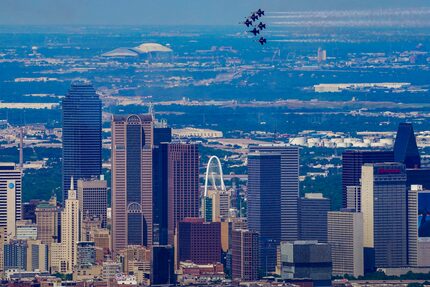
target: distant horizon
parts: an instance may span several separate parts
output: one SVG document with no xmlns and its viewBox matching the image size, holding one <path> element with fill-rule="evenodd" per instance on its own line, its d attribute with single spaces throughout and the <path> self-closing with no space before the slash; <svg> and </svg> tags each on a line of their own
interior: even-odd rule
<svg viewBox="0 0 430 287">
<path fill-rule="evenodd" d="M 376 1 L 364 0 L 292 0 L 288 1 L 282 0 L 175 0 L 159 0 L 155 1 L 137 0 L 127 0 L 119 2 L 118 0 L 77 0 L 73 1 L 65 0 L 36 0 L 32 1 L 20 0 L 6 0 L 1 3 L 0 16 L 0 25 L 5 26 L 15 25 L 32 26 L 77 25 L 94 26 L 134 26 L 145 25 L 162 26 L 228 26 L 237 24 L 252 11 L 261 8 L 267 11 L 295 12 L 380 11 L 395 9 L 425 9 L 430 8 L 429 0 L 380 0 Z"/>
<path fill-rule="evenodd" d="M 400 29 L 405 28 L 417 28 L 430 27 L 430 5 L 429 7 L 413 8 L 365 9 L 323 10 L 319 10 L 313 11 L 309 10 L 279 11 L 274 12 L 266 10 L 266 15 L 260 20 L 272 27 L 278 27 L 298 28 L 302 27 L 311 28 L 340 28 L 345 27 L 349 28 L 360 27 L 378 28 L 379 27 L 392 27 Z M 235 23 L 231 22 L 221 24 L 211 23 L 177 23 L 175 24 L 169 23 L 77 23 L 50 24 L 44 23 L 0 23 L 1 28 L 6 29 L 9 27 L 31 27 L 51 29 L 62 28 L 103 28 L 112 27 L 116 28 L 129 27 L 144 27 L 173 28 L 182 27 L 195 28 L 199 27 L 212 28 L 231 28 L 240 26 L 242 19 Z"/>
</svg>

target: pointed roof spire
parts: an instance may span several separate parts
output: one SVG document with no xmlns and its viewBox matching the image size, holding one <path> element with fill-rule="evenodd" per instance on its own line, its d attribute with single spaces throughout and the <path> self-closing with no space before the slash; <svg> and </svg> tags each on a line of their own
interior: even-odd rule
<svg viewBox="0 0 430 287">
<path fill-rule="evenodd" d="M 71 178 L 70 190 L 74 190 L 74 184 L 73 175 Z"/>
<path fill-rule="evenodd" d="M 71 179 L 70 190 L 69 188 L 68 195 L 68 199 L 77 199 L 76 190 L 75 192 L 74 185 L 74 179 L 72 175 Z"/>
<path fill-rule="evenodd" d="M 52 190 L 51 199 L 50 197 L 49 204 L 56 206 L 57 204 L 57 198 L 54 190 Z"/>
<path fill-rule="evenodd" d="M 414 132 L 413 125 L 410 123 L 400 123 L 398 129 L 394 146 L 394 156 L 396 162 L 400 162 L 405 164 L 407 168 L 421 168 L 421 159 L 417 144 L 416 139 Z"/>
</svg>

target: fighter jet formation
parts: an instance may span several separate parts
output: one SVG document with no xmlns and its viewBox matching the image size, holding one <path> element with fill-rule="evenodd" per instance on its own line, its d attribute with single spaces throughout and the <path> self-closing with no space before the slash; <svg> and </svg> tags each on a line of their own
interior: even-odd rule
<svg viewBox="0 0 430 287">
<path fill-rule="evenodd" d="M 253 34 L 255 38 L 257 35 L 261 34 L 262 31 L 266 29 L 266 24 L 262 22 L 257 23 L 257 21 L 265 15 L 264 11 L 260 9 L 256 10 L 258 11 L 252 12 L 250 16 L 246 17 L 246 20 L 241 24 L 243 24 L 248 28 L 253 28 L 252 30 L 248 30 L 247 32 Z M 267 39 L 263 37 L 262 35 L 258 41 L 261 45 L 263 45 L 267 43 Z"/>
<path fill-rule="evenodd" d="M 263 45 L 266 43 L 267 43 L 267 41 L 264 37 L 260 37 L 259 42 L 262 46 Z"/>
<path fill-rule="evenodd" d="M 253 34 L 255 35 L 253 36 L 257 36 L 258 33 L 259 35 L 260 31 L 260 30 L 256 28 L 252 29 L 254 30 L 248 31 Z"/>
</svg>

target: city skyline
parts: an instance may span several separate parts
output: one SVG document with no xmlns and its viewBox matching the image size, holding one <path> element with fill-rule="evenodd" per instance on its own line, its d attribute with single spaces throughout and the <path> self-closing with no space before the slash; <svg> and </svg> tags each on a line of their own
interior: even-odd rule
<svg viewBox="0 0 430 287">
<path fill-rule="evenodd" d="M 426 287 L 430 278 L 430 97 L 430 4 L 422 0 L 400 1 L 287 0 L 227 0 L 89 1 L 16 0 L 0 11 L 0 194 L 0 280 L 9 287 L 88 287 L 208 286 L 307 287 Z"/>
<path fill-rule="evenodd" d="M 200 163 L 196 144 L 172 141 L 171 129 L 155 119 L 152 114 L 131 115 L 113 115 L 113 156 L 114 186 L 112 215 L 125 219 L 125 223 L 114 222 L 113 229 L 112 254 L 122 255 L 126 263 L 124 272 L 131 273 L 135 262 L 152 262 L 155 248 L 176 248 L 176 266 L 183 272 L 193 264 L 213 266 L 218 274 L 224 274 L 224 267 L 237 280 L 257 280 L 256 269 L 261 274 L 278 274 L 284 279 L 292 280 L 306 276 L 317 286 L 327 286 L 332 274 L 341 270 L 356 275 L 367 274 L 377 267 L 392 267 L 415 266 L 424 260 L 418 248 L 427 248 L 418 239 L 418 229 L 413 223 L 418 216 L 418 190 L 423 187 L 408 187 L 407 160 L 401 153 L 401 162 L 394 162 L 393 152 L 345 151 L 344 160 L 357 160 L 362 169 L 360 184 L 362 212 L 353 209 L 330 212 L 330 202 L 317 193 L 306 193 L 304 198 L 299 198 L 299 149 L 293 146 L 269 145 L 250 146 L 248 153 L 248 210 L 247 225 L 236 221 L 245 218 L 229 215 L 216 222 L 205 222 L 204 210 L 198 211 L 198 194 L 202 192 L 204 184 L 196 180 Z M 106 243 L 98 241 L 98 234 L 110 234 L 102 225 L 103 214 L 107 208 L 106 202 L 92 200 L 98 196 L 107 197 L 106 181 L 94 179 L 78 180 L 75 189 L 73 176 L 70 180 L 69 196 L 63 209 L 57 209 L 55 200 L 37 205 L 36 217 L 44 226 L 35 227 L 36 235 L 34 243 L 23 230 L 19 232 L 26 239 L 16 239 L 14 233 L 4 245 L 5 268 L 17 267 L 32 270 L 44 263 L 43 258 L 50 256 L 49 270 L 66 274 L 93 270 L 101 258 L 96 251 Z M 416 148 L 416 137 L 410 131 L 404 137 L 404 130 L 413 131 L 411 124 L 403 123 L 399 126 L 394 152 L 402 143 Z M 357 227 L 351 232 L 358 241 L 341 242 L 346 230 L 338 227 L 352 222 L 336 222 L 334 218 L 344 218 L 353 221 L 362 220 L 363 227 Z M 222 239 L 232 232 L 232 243 L 227 245 L 227 258 L 231 257 L 231 265 L 221 267 Z M 155 238 L 166 238 L 162 233 L 152 234 L 154 228 L 164 227 L 162 218 L 167 218 L 168 247 Z M 284 212 L 296 213 L 295 225 L 287 229 L 283 228 Z M 57 242 L 52 220 L 61 217 L 61 241 Z M 151 268 L 152 277 L 165 282 L 172 279 Z M 157 198 L 155 210 L 141 208 Z M 420 183 L 421 179 L 413 172 L 408 182 Z M 311 257 L 302 259 L 294 256 L 294 252 L 307 253 Z M 128 199 L 127 207 L 118 205 L 122 196 Z M 126 187 L 121 189 L 122 178 L 127 178 Z M 15 224 L 15 219 L 8 218 L 8 227 Z M 37 262 L 29 261 L 30 256 L 37 256 Z M 361 247 L 363 251 L 363 258 L 356 253 Z M 139 176 L 152 176 L 143 182 Z M 356 201 L 357 194 L 347 193 L 347 197 L 353 196 Z M 159 192 L 168 194 L 158 197 L 154 195 Z M 392 244 L 399 246 L 393 254 Z M 312 220 L 312 216 L 319 217 L 318 222 Z M 389 162 L 379 159 L 382 154 Z M 341 254 L 348 254 L 348 262 Z M 297 266 L 291 270 L 284 266 Z M 417 157 L 412 148 L 412 157 Z M 161 221 L 150 221 L 158 217 Z M 370 157 L 363 161 L 363 155 Z M 422 170 L 416 166 L 412 170 Z M 123 238 L 124 242 L 114 241 Z"/>
</svg>

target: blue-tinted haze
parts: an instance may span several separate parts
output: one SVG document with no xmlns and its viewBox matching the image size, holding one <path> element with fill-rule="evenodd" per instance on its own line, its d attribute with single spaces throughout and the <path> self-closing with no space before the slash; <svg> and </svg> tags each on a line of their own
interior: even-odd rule
<svg viewBox="0 0 430 287">
<path fill-rule="evenodd" d="M 362 9 L 376 10 L 381 9 L 429 7 L 429 0 L 380 0 L 376 1 L 370 0 L 263 0 L 136 0 L 72 0 L 3 0 L 0 5 L 0 24 L 36 24 L 40 25 L 69 24 L 81 25 L 85 24 L 120 25 L 141 25 L 145 24 L 168 25 L 184 24 L 189 25 L 226 25 L 234 24 L 251 10 L 261 7 L 267 11 L 339 10 Z"/>
</svg>

